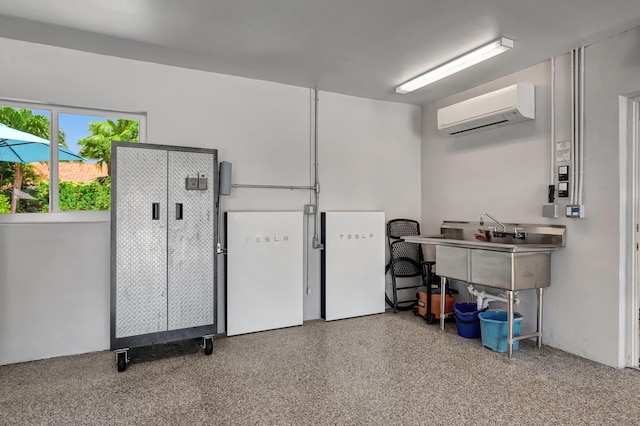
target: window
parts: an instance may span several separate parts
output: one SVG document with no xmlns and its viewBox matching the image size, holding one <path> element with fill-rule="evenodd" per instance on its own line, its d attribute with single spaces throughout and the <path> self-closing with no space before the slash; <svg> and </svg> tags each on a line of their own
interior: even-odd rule
<svg viewBox="0 0 640 426">
<path fill-rule="evenodd" d="M 145 142 L 146 120 L 144 114 L 137 114 L 33 104 L 26 104 L 0 100 L 0 173 L 0 213 L 36 213 L 99 210 L 110 210 L 110 140 L 137 142 Z"/>
</svg>

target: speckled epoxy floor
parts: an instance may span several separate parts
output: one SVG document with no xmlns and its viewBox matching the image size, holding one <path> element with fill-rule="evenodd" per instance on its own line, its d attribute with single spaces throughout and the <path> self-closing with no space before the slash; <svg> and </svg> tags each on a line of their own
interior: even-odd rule
<svg viewBox="0 0 640 426">
<path fill-rule="evenodd" d="M 133 362 L 125 373 L 117 373 L 112 352 L 101 352 L 0 367 L 0 424 L 102 424 L 319 425 L 468 424 L 579 425 L 592 424 L 640 425 L 640 372 L 633 370 L 617 370 L 545 347 L 540 351 L 528 342 L 522 343 L 513 360 L 482 347 L 479 342 L 456 336 L 454 327 L 445 333 L 409 313 L 387 314 L 330 322 L 314 321 L 298 327 L 215 340 L 213 356 L 205 356 L 194 342 L 169 347 L 159 357 L 155 351 L 132 353 Z"/>
</svg>

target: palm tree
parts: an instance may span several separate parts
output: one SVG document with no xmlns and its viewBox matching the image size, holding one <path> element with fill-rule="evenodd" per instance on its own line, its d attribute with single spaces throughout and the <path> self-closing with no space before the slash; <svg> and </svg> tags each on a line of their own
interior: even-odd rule
<svg viewBox="0 0 640 426">
<path fill-rule="evenodd" d="M 137 142 L 139 135 L 139 123 L 135 120 L 131 120 L 119 119 L 116 121 L 109 119 L 104 122 L 90 122 L 88 131 L 92 134 L 85 138 L 78 140 L 78 145 L 82 146 L 79 155 L 85 158 L 98 160 L 98 165 L 107 164 L 108 173 L 110 176 L 111 152 L 111 141 L 124 141 Z"/>
<path fill-rule="evenodd" d="M 15 109 L 11 107 L 0 107 L 0 122 L 8 126 L 18 130 L 30 133 L 41 138 L 49 140 L 50 132 L 49 118 L 42 115 L 34 114 L 30 109 Z M 9 183 L 13 176 L 12 189 L 21 189 L 25 169 L 25 165 L 18 163 L 13 164 L 13 168 L 9 163 L 0 162 L 0 186 Z M 12 193 L 11 202 L 11 213 L 15 213 L 17 209 L 17 203 L 18 199 L 16 195 Z M 59 130 L 59 143 L 66 147 L 64 131 Z"/>
</svg>

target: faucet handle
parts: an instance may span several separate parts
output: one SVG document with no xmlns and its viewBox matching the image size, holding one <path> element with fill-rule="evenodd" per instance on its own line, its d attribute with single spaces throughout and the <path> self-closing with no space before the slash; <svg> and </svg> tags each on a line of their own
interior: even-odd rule
<svg viewBox="0 0 640 426">
<path fill-rule="evenodd" d="M 514 238 L 519 239 L 525 239 L 526 237 L 526 235 L 523 228 L 514 227 L 513 230 L 513 234 Z"/>
</svg>

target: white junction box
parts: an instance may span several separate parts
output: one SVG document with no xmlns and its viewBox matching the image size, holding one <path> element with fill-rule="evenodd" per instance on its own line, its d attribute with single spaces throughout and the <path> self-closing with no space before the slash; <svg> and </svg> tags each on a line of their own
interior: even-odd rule
<svg viewBox="0 0 640 426">
<path fill-rule="evenodd" d="M 558 218 L 560 214 L 561 210 L 560 206 L 556 204 L 548 204 L 543 206 L 543 217 L 554 218 Z"/>
</svg>

